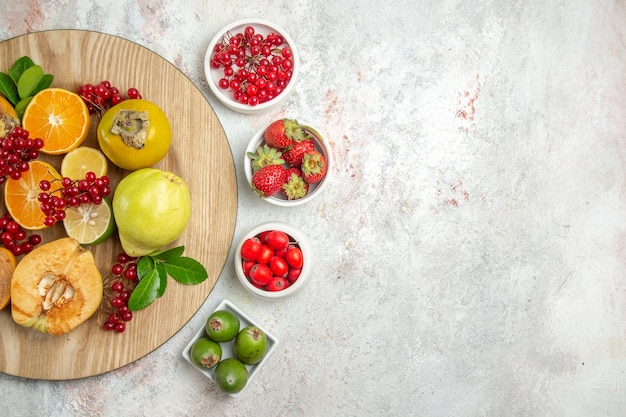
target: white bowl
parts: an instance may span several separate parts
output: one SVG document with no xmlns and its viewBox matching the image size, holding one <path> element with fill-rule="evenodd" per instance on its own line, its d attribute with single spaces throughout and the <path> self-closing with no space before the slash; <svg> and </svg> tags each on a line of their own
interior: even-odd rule
<svg viewBox="0 0 626 417">
<path fill-rule="evenodd" d="M 314 255 L 310 240 L 304 232 L 297 228 L 287 223 L 278 221 L 270 221 L 256 226 L 244 235 L 236 247 L 234 255 L 235 272 L 240 282 L 244 288 L 252 294 L 262 299 L 269 300 L 275 300 L 291 296 L 300 291 L 306 284 L 312 275 L 314 259 Z M 285 289 L 278 291 L 270 291 L 255 287 L 248 279 L 244 273 L 240 254 L 244 241 L 261 233 L 269 230 L 279 230 L 284 232 L 297 242 L 302 252 L 303 258 L 303 266 L 299 277 L 295 282 Z"/>
<path fill-rule="evenodd" d="M 290 95 L 293 90 L 297 80 L 300 67 L 299 53 L 292 38 L 280 27 L 267 21 L 259 19 L 238 20 L 225 27 L 216 34 L 210 42 L 205 55 L 204 62 L 204 66 L 205 76 L 210 88 L 215 96 L 225 105 L 231 109 L 246 114 L 256 114 L 268 110 L 277 106 L 281 103 Z M 235 35 L 238 33 L 242 33 L 247 26 L 251 26 L 255 29 L 255 33 L 260 33 L 265 37 L 271 32 L 281 35 L 292 51 L 293 66 L 292 69 L 292 77 L 282 92 L 272 99 L 266 102 L 253 106 L 236 101 L 233 96 L 233 92 L 229 89 L 223 89 L 219 87 L 219 81 L 223 76 L 223 68 L 216 69 L 211 66 L 211 61 L 216 45 L 226 36 Z"/>
<path fill-rule="evenodd" d="M 243 390 L 236 393 L 229 393 L 230 396 L 237 397 L 249 386 L 251 381 L 277 346 L 279 342 L 278 339 L 271 334 L 256 322 L 254 321 L 228 300 L 223 300 L 214 311 L 223 310 L 227 310 L 235 314 L 240 319 L 240 330 L 247 326 L 252 325 L 256 326 L 262 330 L 267 336 L 267 348 L 266 353 L 262 360 L 258 363 L 253 365 L 245 365 L 248 371 L 248 380 L 246 385 Z M 205 369 L 198 366 L 192 361 L 190 352 L 192 347 L 196 340 L 206 336 L 205 322 L 202 327 L 190 341 L 184 349 L 182 354 L 183 358 L 206 377 L 214 382 L 215 367 L 209 369 Z M 221 343 L 222 351 L 222 359 L 234 357 L 234 341 Z"/>
<path fill-rule="evenodd" d="M 325 176 L 318 184 L 310 184 L 309 192 L 305 197 L 293 200 L 288 200 L 285 196 L 280 193 L 269 197 L 260 197 L 264 200 L 272 204 L 285 207 L 291 207 L 300 205 L 309 202 L 321 194 L 328 183 L 333 164 L 333 158 L 330 146 L 318 130 L 311 126 L 311 130 L 306 130 L 312 135 L 316 150 L 320 152 L 324 155 L 327 165 L 327 171 Z M 244 153 L 244 171 L 248 184 L 251 184 L 252 173 L 251 160 L 247 153 L 255 153 L 258 147 L 264 144 L 264 133 L 267 128 L 261 128 L 251 139 Z M 298 121 L 302 126 L 310 126 L 309 123 Z"/>
</svg>

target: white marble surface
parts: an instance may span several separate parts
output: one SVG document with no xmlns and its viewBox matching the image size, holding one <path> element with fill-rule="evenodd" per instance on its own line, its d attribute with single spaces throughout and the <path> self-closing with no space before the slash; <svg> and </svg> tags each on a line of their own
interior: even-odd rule
<svg viewBox="0 0 626 417">
<path fill-rule="evenodd" d="M 40 0 L 4 0 L 0 20 L 0 40 L 38 30 L 65 28 L 91 29 L 125 37 L 159 53 L 190 77 L 214 106 L 229 139 L 239 175 L 239 207 L 235 240 L 256 223 L 279 218 L 293 223 L 319 237 L 316 247 L 320 261 L 315 278 L 298 297 L 273 304 L 249 297 L 237 283 L 230 260 L 202 310 L 171 340 L 138 362 L 103 375 L 76 381 L 45 382 L 0 375 L 0 411 L 8 416 L 118 416 L 122 415 L 311 416 L 626 416 L 626 225 L 624 220 L 626 197 L 626 3 L 621 0 L 505 0 L 275 1 L 122 1 Z M 220 27 L 244 17 L 265 18 L 286 28 L 302 50 L 302 79 L 284 107 L 258 116 L 239 115 L 218 104 L 203 79 L 202 60 L 207 43 Z M 295 209 L 276 208 L 258 200 L 244 185 L 241 156 L 249 137 L 268 122 L 284 116 L 306 119 L 328 135 L 337 163 L 325 194 L 309 205 Z M 240 398 L 226 397 L 181 359 L 180 352 L 211 310 L 226 297 L 271 329 L 282 344 Z"/>
</svg>

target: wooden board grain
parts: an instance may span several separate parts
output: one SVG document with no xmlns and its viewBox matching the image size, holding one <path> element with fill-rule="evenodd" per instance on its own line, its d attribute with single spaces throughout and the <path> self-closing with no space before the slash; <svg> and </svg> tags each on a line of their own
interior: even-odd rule
<svg viewBox="0 0 626 417">
<path fill-rule="evenodd" d="M 207 299 L 225 264 L 232 241 L 237 214 L 237 183 L 232 154 L 227 139 L 218 119 L 203 95 L 184 74 L 158 55 L 139 45 L 121 38 L 95 32 L 76 30 L 54 30 L 27 34 L 0 43 L 0 70 L 4 72 L 21 56 L 27 55 L 55 77 L 53 85 L 75 91 L 78 86 L 89 82 L 95 84 L 106 79 L 123 91 L 130 87 L 137 87 L 145 98 L 158 104 L 169 117 L 174 135 L 171 148 L 166 158 L 154 166 L 178 174 L 189 184 L 192 202 L 191 220 L 184 234 L 174 245 L 185 245 L 185 255 L 195 258 L 207 268 L 209 277 L 204 283 L 194 286 L 185 286 L 169 278 L 166 294 L 144 310 L 137 312 L 124 333 L 107 332 L 98 328 L 96 316 L 66 335 L 56 337 L 42 334 L 15 324 L 8 308 L 0 312 L 0 372 L 28 378 L 54 380 L 81 378 L 96 375 L 122 367 L 150 353 L 180 330 Z M 108 275 L 117 255 L 122 250 L 115 235 L 105 243 L 91 248 L 103 275 Z M 62 225 L 40 232 L 45 242 L 65 235 Z M 98 148 L 96 135 L 97 116 L 92 116 L 92 128 L 85 144 Z M 127 173 L 110 164 L 109 176 L 114 185 Z M 62 157 L 41 156 L 58 168 Z"/>
</svg>

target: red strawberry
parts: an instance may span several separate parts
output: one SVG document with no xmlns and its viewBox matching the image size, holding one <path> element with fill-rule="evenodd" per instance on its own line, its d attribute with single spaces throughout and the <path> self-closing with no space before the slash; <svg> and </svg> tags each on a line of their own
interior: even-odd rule
<svg viewBox="0 0 626 417">
<path fill-rule="evenodd" d="M 251 179 L 251 185 L 254 191 L 261 197 L 268 197 L 273 195 L 280 191 L 283 185 L 287 180 L 287 170 L 281 165 L 270 165 L 263 167 L 254 173 Z"/>
<path fill-rule="evenodd" d="M 300 169 L 296 168 L 291 168 L 287 170 L 287 179 L 286 183 L 282 187 L 282 191 L 288 200 L 293 200 L 305 197 L 308 193 L 309 189 L 309 185 L 304 179 L 303 173 Z"/>
<path fill-rule="evenodd" d="M 257 148 L 256 152 L 248 152 L 247 155 L 251 160 L 251 168 L 253 173 L 264 166 L 271 165 L 281 165 L 286 162 L 282 159 L 282 153 L 278 150 L 265 144 Z"/>
<path fill-rule="evenodd" d="M 307 151 L 314 150 L 315 148 L 313 141 L 310 139 L 306 139 L 299 142 L 294 142 L 291 147 L 283 151 L 282 158 L 292 167 L 300 167 L 302 163 L 303 154 Z"/>
<path fill-rule="evenodd" d="M 298 123 L 296 120 L 290 119 L 280 119 L 271 123 L 267 128 L 264 134 L 264 139 L 268 145 L 280 149 L 284 149 L 290 146 L 295 142 L 301 141 L 306 137 L 307 133 Z"/>
<path fill-rule="evenodd" d="M 310 184 L 314 184 L 320 182 L 325 175 L 327 171 L 327 166 L 326 161 L 323 155 L 317 151 L 313 150 L 314 151 L 308 151 L 304 153 L 301 168 L 303 172 L 305 181 L 306 181 Z"/>
</svg>

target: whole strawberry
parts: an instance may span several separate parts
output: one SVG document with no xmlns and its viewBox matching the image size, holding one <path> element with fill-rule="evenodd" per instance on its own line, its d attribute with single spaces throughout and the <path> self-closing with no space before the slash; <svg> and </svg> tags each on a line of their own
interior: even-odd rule
<svg viewBox="0 0 626 417">
<path fill-rule="evenodd" d="M 303 156 L 301 168 L 304 176 L 305 181 L 311 184 L 319 183 L 326 174 L 327 170 L 327 165 L 326 161 L 324 157 L 320 152 L 314 150 L 305 152 Z"/>
<path fill-rule="evenodd" d="M 294 142 L 291 147 L 283 151 L 282 158 L 286 161 L 289 166 L 294 167 L 300 167 L 302 163 L 302 159 L 305 152 L 315 149 L 314 142 L 310 139 L 305 139 L 299 142 Z"/>
<path fill-rule="evenodd" d="M 251 168 L 253 173 L 257 171 L 261 168 L 268 165 L 281 165 L 286 162 L 282 159 L 282 153 L 278 150 L 265 144 L 266 145 L 259 146 L 254 153 L 252 152 L 248 152 L 247 155 L 251 160 Z"/>
<path fill-rule="evenodd" d="M 274 195 L 280 191 L 287 180 L 287 169 L 280 165 L 268 165 L 261 168 L 252 175 L 251 182 L 252 189 L 261 197 L 269 197 Z"/>
<path fill-rule="evenodd" d="M 269 146 L 281 149 L 289 148 L 294 142 L 298 142 L 304 139 L 307 135 L 306 131 L 296 120 L 284 118 L 286 119 L 280 119 L 273 122 L 268 126 L 264 134 L 264 139 Z"/>
<path fill-rule="evenodd" d="M 300 169 L 294 167 L 287 170 L 287 179 L 286 183 L 282 186 L 282 190 L 284 194 L 288 200 L 293 200 L 305 197 L 308 193 L 309 189 L 309 184 L 305 181 L 303 173 Z"/>
</svg>

